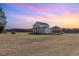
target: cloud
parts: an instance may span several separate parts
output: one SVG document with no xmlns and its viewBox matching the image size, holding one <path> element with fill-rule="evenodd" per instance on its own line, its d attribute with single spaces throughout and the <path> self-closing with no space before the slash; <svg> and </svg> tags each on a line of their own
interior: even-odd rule
<svg viewBox="0 0 79 59">
<path fill-rule="evenodd" d="M 53 27 L 53 26 L 60 26 L 60 27 L 70 27 L 70 28 L 73 28 L 73 27 L 79 27 L 79 14 L 68 14 L 63 16 L 55 16 L 55 15 L 49 14 L 49 15 L 41 16 L 42 15 L 38 16 L 38 15 L 21 15 L 21 14 L 13 14 L 11 15 L 12 18 L 15 18 L 17 20 L 17 22 L 21 22 L 21 23 L 19 23 L 21 25 L 22 24 L 23 26 L 30 25 L 31 28 L 32 26 L 36 21 L 40 21 L 40 22 L 46 22 L 46 23 L 50 24 L 50 27 Z M 18 24 L 18 23 L 17 23 Z"/>
<path fill-rule="evenodd" d="M 32 14 L 33 15 L 23 14 L 18 14 L 17 12 L 15 13 L 10 14 L 10 18 L 11 17 L 16 20 L 13 20 L 13 22 L 15 22 L 17 26 L 17 27 L 21 27 L 19 26 L 26 28 L 24 27 L 28 27 L 29 24 L 29 27 L 33 27 L 32 26 L 36 21 L 45 22 L 51 25 L 50 26 L 50 27 L 57 26 L 63 27 L 67 27 L 68 29 L 68 27 L 72 28 L 75 27 L 79 27 L 79 13 L 72 12 L 74 11 L 72 10 L 76 8 L 71 9 L 73 8 L 66 4 L 53 4 L 55 5 L 51 4 L 46 5 L 48 6 L 42 6 L 41 4 L 41 6 L 37 4 L 10 4 L 8 5 L 13 6 L 20 9 L 24 9 L 27 11 L 25 12 L 29 12 L 26 10 L 29 9 L 34 10 L 34 13 L 36 10 L 39 14 L 38 15 Z M 26 11 L 21 11 L 24 12 Z"/>
</svg>

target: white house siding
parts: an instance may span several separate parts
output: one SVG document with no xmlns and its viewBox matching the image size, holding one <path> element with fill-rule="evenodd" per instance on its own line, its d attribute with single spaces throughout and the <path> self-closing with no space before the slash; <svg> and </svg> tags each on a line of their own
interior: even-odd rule
<svg viewBox="0 0 79 59">
<path fill-rule="evenodd" d="M 40 29 L 42 34 L 45 34 L 45 28 L 42 28 Z"/>
<path fill-rule="evenodd" d="M 49 29 L 48 28 L 44 29 L 46 28 L 41 28 L 37 29 L 33 29 L 33 33 L 38 34 L 44 34 L 47 33 L 45 34 L 49 33 Z"/>
<path fill-rule="evenodd" d="M 38 25 L 43 28 L 44 27 L 49 28 L 49 26 L 47 25 Z"/>
<path fill-rule="evenodd" d="M 33 28 L 37 28 L 41 26 L 37 23 L 36 22 L 33 26 Z"/>
<path fill-rule="evenodd" d="M 33 29 L 33 33 L 38 34 L 40 33 L 40 29 Z"/>
<path fill-rule="evenodd" d="M 50 32 L 49 25 L 45 23 L 37 22 L 33 25 L 33 33 L 36 34 L 46 34 Z"/>
<path fill-rule="evenodd" d="M 46 34 L 50 33 L 50 29 L 48 28 L 46 28 L 45 31 L 45 33 L 48 33 Z"/>
</svg>

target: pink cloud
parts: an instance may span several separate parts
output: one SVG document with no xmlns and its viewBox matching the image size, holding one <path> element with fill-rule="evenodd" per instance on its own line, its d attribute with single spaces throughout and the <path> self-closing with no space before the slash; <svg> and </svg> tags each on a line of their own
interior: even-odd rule
<svg viewBox="0 0 79 59">
<path fill-rule="evenodd" d="M 14 14 L 10 15 L 15 18 L 19 21 L 23 21 L 25 25 L 26 24 L 26 25 L 25 26 L 29 24 L 27 24 L 26 23 L 27 23 L 32 24 L 29 26 L 33 27 L 31 26 L 37 21 L 45 22 L 49 24 L 50 24 L 51 27 L 57 25 L 57 26 L 66 27 L 79 27 L 79 14 L 75 13 L 75 14 L 71 12 L 71 11 L 67 5 L 57 5 L 55 8 L 55 5 L 52 9 L 51 6 L 43 7 L 38 6 L 30 4 L 17 4 L 13 4 L 13 7 L 15 5 L 16 7 L 25 8 L 25 9 L 29 8 L 37 11 L 45 12 L 48 14 L 42 15 L 28 15 Z M 57 12 L 62 14 L 64 15 L 58 16 L 51 13 L 49 13 L 50 11 L 55 12 Z M 63 25 L 62 26 L 62 24 L 63 24 Z M 21 24 L 21 26 L 22 26 L 22 25 Z"/>
<path fill-rule="evenodd" d="M 12 17 L 18 20 L 19 22 L 21 20 L 27 22 L 33 22 L 40 21 L 44 21 L 45 19 L 45 17 L 36 15 L 27 15 L 15 14 L 11 14 L 10 17 Z"/>
<path fill-rule="evenodd" d="M 17 21 L 18 19 L 18 22 L 16 26 L 16 27 L 20 27 L 20 25 L 22 29 L 24 27 L 25 28 L 32 28 L 32 26 L 36 21 L 45 22 L 49 24 L 51 26 L 49 27 L 58 26 L 68 28 L 70 27 L 71 28 L 77 27 L 78 29 L 79 25 L 79 14 L 67 14 L 63 16 L 58 16 L 50 14 L 49 15 L 45 15 L 45 17 L 36 15 L 27 15 L 29 16 L 25 15 L 15 14 L 11 14 L 10 16 L 16 19 Z M 15 22 L 16 22 L 16 21 L 15 20 Z M 29 26 L 30 27 L 28 27 L 28 26 Z"/>
<path fill-rule="evenodd" d="M 40 6 L 32 3 L 22 4 L 24 3 L 18 4 L 14 3 L 16 4 L 10 4 L 11 6 L 23 9 L 26 9 L 27 11 L 27 7 L 28 8 L 32 10 L 39 11 L 42 13 L 43 12 L 50 14 L 48 13 L 54 14 L 55 16 L 54 12 L 60 14 L 64 15 L 73 13 L 71 9 L 71 7 L 66 4 L 58 4 L 52 5 L 54 4 L 48 4 L 48 6 Z M 51 13 L 51 12 L 52 12 L 53 13 Z"/>
<path fill-rule="evenodd" d="M 26 9 L 28 8 L 33 10 L 46 12 L 50 12 L 50 9 L 48 5 L 48 7 L 44 7 L 32 4 L 29 3 L 25 4 L 18 4 L 14 3 L 16 4 L 10 4 L 11 6 L 19 8 L 17 7 L 21 8 Z"/>
</svg>

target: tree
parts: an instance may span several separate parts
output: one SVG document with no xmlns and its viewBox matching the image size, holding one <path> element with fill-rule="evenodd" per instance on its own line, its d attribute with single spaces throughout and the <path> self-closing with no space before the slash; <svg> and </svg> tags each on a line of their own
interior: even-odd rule
<svg viewBox="0 0 79 59">
<path fill-rule="evenodd" d="M 4 12 L 2 8 L 0 6 L 0 33 L 2 33 L 6 24 L 6 17 Z"/>
</svg>

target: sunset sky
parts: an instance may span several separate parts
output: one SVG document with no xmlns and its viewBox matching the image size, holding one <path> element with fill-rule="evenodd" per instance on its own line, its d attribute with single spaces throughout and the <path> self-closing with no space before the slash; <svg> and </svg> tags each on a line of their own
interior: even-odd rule
<svg viewBox="0 0 79 59">
<path fill-rule="evenodd" d="M 79 4 L 77 3 L 24 3 L 26 4 L 22 3 L 10 4 L 5 4 L 7 3 L 3 4 L 0 4 L 0 8 L 1 6 L 4 10 L 7 17 L 7 23 L 6 28 L 22 28 L 27 29 L 28 28 L 32 28 L 32 26 L 35 22 L 40 21 L 40 22 L 44 22 L 48 23 L 50 27 L 57 26 L 68 28 L 79 28 Z"/>
</svg>

